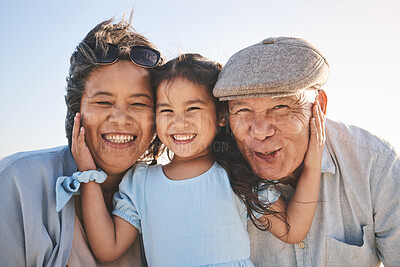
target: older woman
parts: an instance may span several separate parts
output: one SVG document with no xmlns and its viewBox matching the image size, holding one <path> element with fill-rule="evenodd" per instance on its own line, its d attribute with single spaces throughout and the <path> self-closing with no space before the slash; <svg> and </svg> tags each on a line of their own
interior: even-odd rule
<svg viewBox="0 0 400 267">
<path fill-rule="evenodd" d="M 154 159 L 155 151 L 152 141 L 154 137 L 153 110 L 153 92 L 150 81 L 151 68 L 160 63 L 160 53 L 142 36 L 134 32 L 128 22 L 122 21 L 115 24 L 108 20 L 94 27 L 77 47 L 71 58 L 70 72 L 67 81 L 67 90 L 66 101 L 68 108 L 66 120 L 66 129 L 69 146 L 60 147 L 44 150 L 14 154 L 0 161 L 0 238 L 0 266 L 101 266 L 92 255 L 81 222 L 82 218 L 79 195 L 71 196 L 78 191 L 73 180 L 62 179 L 56 184 L 57 177 L 70 176 L 78 170 L 70 152 L 73 122 L 76 112 L 82 113 L 82 124 L 86 131 L 86 142 L 98 168 L 102 169 L 107 175 L 107 180 L 102 185 L 103 194 L 108 207 L 112 206 L 112 197 L 126 171 L 140 159 Z M 141 266 L 141 253 L 137 242 L 121 258 L 106 266 Z"/>
</svg>

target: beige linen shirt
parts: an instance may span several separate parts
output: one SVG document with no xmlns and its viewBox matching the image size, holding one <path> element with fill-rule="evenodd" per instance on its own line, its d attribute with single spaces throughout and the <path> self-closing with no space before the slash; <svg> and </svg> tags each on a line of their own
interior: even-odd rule
<svg viewBox="0 0 400 267">
<path fill-rule="evenodd" d="M 130 267 L 132 266 L 141 267 L 142 265 L 140 250 L 140 242 L 139 237 L 132 245 L 121 257 L 114 261 L 109 263 L 102 263 L 97 260 L 92 253 L 89 244 L 87 237 L 81 222 L 76 215 L 75 217 L 74 232 L 72 245 L 67 264 L 66 267 Z"/>
<path fill-rule="evenodd" d="M 256 266 L 304 266 L 315 267 L 326 266 L 330 267 L 337 266 L 343 267 L 356 266 L 378 266 L 382 260 L 385 267 L 400 266 L 400 157 L 388 143 L 362 129 L 327 120 L 326 127 L 327 139 L 323 154 L 321 174 L 321 182 L 319 200 L 311 228 L 306 238 L 298 244 L 285 244 L 268 232 L 262 232 L 255 228 L 252 223 L 247 224 L 251 242 L 251 259 Z M 289 196 L 293 194 L 293 189 L 287 185 L 282 186 Z"/>
</svg>

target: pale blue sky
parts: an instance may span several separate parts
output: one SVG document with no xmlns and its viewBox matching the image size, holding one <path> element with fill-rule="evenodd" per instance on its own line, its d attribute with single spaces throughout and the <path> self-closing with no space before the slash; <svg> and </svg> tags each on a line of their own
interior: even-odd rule
<svg viewBox="0 0 400 267">
<path fill-rule="evenodd" d="M 31 1 L 9 0 L 0 2 L 0 29 L 1 35 L 0 50 L 2 62 L 0 66 L 0 120 L 1 124 L 0 139 L 0 157 L 20 151 L 44 148 L 66 144 L 64 129 L 65 107 L 64 101 L 65 83 L 71 53 L 87 32 L 99 22 L 114 16 L 118 18 L 126 11 L 135 6 L 134 25 L 136 30 L 146 36 L 170 59 L 182 52 L 197 52 L 223 63 L 236 51 L 271 36 L 291 36 L 304 38 L 313 43 L 323 52 L 331 66 L 331 75 L 325 87 L 329 97 L 328 117 L 359 126 L 378 134 L 400 149 L 399 91 L 400 33 L 399 0 L 276 1 L 260 0 L 204 0 L 200 1 L 124 0 L 115 1 L 39 0 Z"/>
</svg>

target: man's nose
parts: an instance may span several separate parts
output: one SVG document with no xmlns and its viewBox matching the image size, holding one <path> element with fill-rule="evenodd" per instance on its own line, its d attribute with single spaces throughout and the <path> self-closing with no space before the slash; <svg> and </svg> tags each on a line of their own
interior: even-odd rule
<svg viewBox="0 0 400 267">
<path fill-rule="evenodd" d="M 275 134 L 275 119 L 265 114 L 260 114 L 253 117 L 253 118 L 250 122 L 250 135 L 251 137 L 261 141 Z"/>
</svg>

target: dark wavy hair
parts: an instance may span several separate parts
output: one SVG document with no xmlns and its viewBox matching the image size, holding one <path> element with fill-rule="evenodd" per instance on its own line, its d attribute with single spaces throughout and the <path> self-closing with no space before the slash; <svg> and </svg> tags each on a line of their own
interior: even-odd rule
<svg viewBox="0 0 400 267">
<path fill-rule="evenodd" d="M 123 19 L 117 23 L 113 23 L 112 19 L 101 22 L 95 26 L 77 46 L 70 59 L 70 63 L 69 74 L 67 78 L 66 93 L 65 99 L 67 107 L 67 111 L 65 123 L 66 136 L 70 147 L 72 143 L 72 132 L 75 114 L 80 111 L 82 95 L 85 89 L 86 82 L 91 72 L 101 67 L 95 63 L 95 52 L 105 55 L 109 48 L 109 44 L 116 45 L 120 52 L 119 60 L 130 60 L 129 55 L 130 47 L 137 45 L 144 46 L 156 49 L 154 45 L 143 36 L 137 33 L 131 25 L 132 24 Z M 148 161 L 154 160 L 159 154 L 159 149 L 153 141 L 140 159 Z M 152 69 L 148 69 L 149 73 L 149 79 L 152 79 L 153 73 Z M 162 64 L 162 56 L 159 64 Z M 153 92 L 154 95 L 154 87 Z"/>
<path fill-rule="evenodd" d="M 266 215 L 273 215 L 285 222 L 289 230 L 289 224 L 287 223 L 286 214 L 275 211 L 270 203 L 265 203 L 265 199 L 260 198 L 258 192 L 263 190 L 270 186 L 276 187 L 275 183 L 261 178 L 254 174 L 250 166 L 245 159 L 238 148 L 237 144 L 228 124 L 227 126 L 220 128 L 213 142 L 213 147 L 223 149 L 214 149 L 213 152 L 217 163 L 225 169 L 229 177 L 231 186 L 236 195 L 243 201 L 247 209 L 247 214 L 251 221 L 258 229 L 266 231 L 270 229 L 271 225 L 269 221 L 259 221 L 256 217 L 256 213 Z M 227 102 L 223 102 L 226 111 L 228 106 Z"/>
<path fill-rule="evenodd" d="M 271 227 L 268 221 L 261 225 L 256 218 L 254 212 L 268 215 L 273 214 L 280 217 L 286 222 L 285 216 L 274 211 L 271 205 L 265 203 L 259 196 L 258 191 L 263 189 L 268 186 L 274 184 L 258 177 L 254 174 L 249 165 L 243 157 L 238 148 L 228 125 L 223 127 L 219 127 L 216 135 L 210 147 L 217 163 L 223 167 L 229 176 L 231 186 L 233 190 L 246 205 L 249 217 L 256 227 L 262 230 L 267 230 Z M 202 85 L 206 87 L 211 95 L 219 74 L 222 68 L 221 64 L 217 62 L 209 60 L 199 54 L 190 54 L 183 54 L 159 67 L 155 68 L 155 76 L 153 80 L 153 87 L 156 88 L 164 81 L 173 81 L 177 79 L 185 79 L 195 84 Z M 217 98 L 213 97 L 214 102 L 219 117 L 224 116 L 227 120 L 228 116 L 228 106 L 227 102 L 220 102 Z M 162 146 L 161 141 L 157 139 L 158 146 Z M 169 151 L 167 148 L 169 158 L 171 159 Z"/>
</svg>

